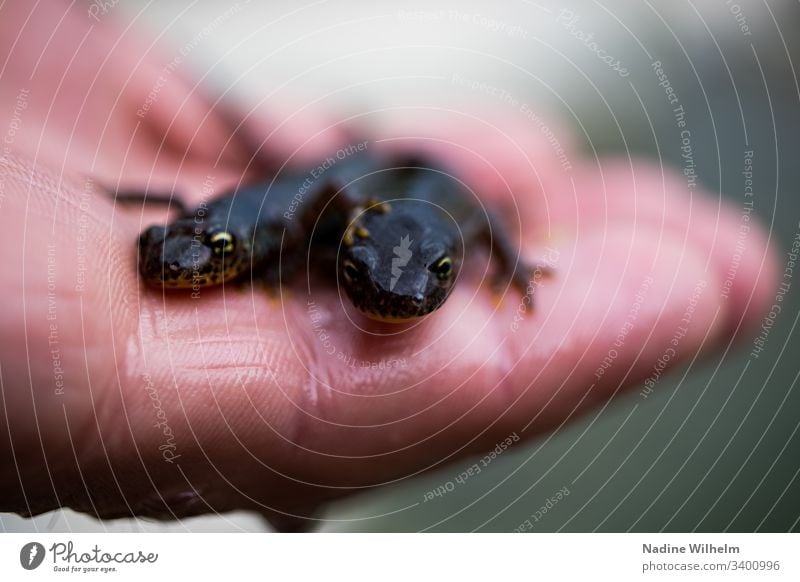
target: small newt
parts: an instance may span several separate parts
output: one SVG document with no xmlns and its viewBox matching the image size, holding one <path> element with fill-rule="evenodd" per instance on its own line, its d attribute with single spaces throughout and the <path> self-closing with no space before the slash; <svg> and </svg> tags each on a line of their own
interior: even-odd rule
<svg viewBox="0 0 800 582">
<path fill-rule="evenodd" d="M 338 281 L 355 307 L 372 319 L 395 322 L 409 320 L 431 313 L 443 304 L 456 284 L 466 252 L 476 243 L 491 249 L 495 267 L 491 280 L 496 288 L 510 282 L 524 294 L 534 273 L 549 275 L 547 268 L 531 266 L 518 259 L 516 249 L 500 221 L 482 207 L 464 185 L 431 162 L 421 159 L 382 159 L 369 154 L 355 154 L 332 165 L 309 184 L 311 173 L 294 171 L 277 176 L 271 182 L 237 189 L 223 194 L 210 203 L 191 210 L 179 206 L 181 216 L 166 226 L 151 226 L 139 236 L 139 269 L 146 284 L 178 288 L 195 288 L 248 279 L 277 283 L 279 258 L 286 273 L 304 257 L 306 248 L 324 264 L 335 258 Z M 146 194 L 124 194 L 121 200 L 147 200 Z"/>
<path fill-rule="evenodd" d="M 288 255 L 297 252 L 304 238 L 300 224 L 284 217 L 283 211 L 296 193 L 302 177 L 291 175 L 273 183 L 249 186 L 224 193 L 208 203 L 189 210 L 180 202 L 175 203 L 180 213 L 178 217 L 166 226 L 158 225 L 149 227 L 139 237 L 139 271 L 145 283 L 155 286 L 181 289 L 207 287 L 247 279 L 271 281 L 276 279 L 282 243 Z M 162 202 L 167 197 L 126 193 L 116 198 L 128 202 L 138 199 L 151 202 Z"/>
</svg>

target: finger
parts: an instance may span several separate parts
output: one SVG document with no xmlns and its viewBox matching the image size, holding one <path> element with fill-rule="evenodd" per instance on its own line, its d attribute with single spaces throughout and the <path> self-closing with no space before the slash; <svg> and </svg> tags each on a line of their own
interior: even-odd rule
<svg viewBox="0 0 800 582">
<path fill-rule="evenodd" d="M 14 137 L 17 151 L 33 153 L 38 159 L 47 161 L 52 166 L 89 173 L 107 184 L 140 186 L 144 183 L 156 190 L 178 185 L 183 188 L 186 180 L 176 175 L 175 167 L 203 167 L 207 173 L 217 166 L 242 174 L 252 153 L 234 132 L 239 112 L 228 112 L 224 101 L 219 102 L 207 84 L 188 81 L 189 62 L 180 51 L 157 44 L 136 27 L 117 21 L 113 12 L 98 17 L 79 4 L 39 7 L 17 3 L 3 7 L 0 22 L 0 51 L 5 60 L 0 98 L 5 103 L 15 103 L 23 98 L 21 129 Z"/>
<path fill-rule="evenodd" d="M 686 247 L 692 247 L 702 256 L 708 269 L 721 279 L 721 287 L 716 290 L 722 300 L 728 331 L 746 336 L 762 317 L 764 307 L 773 295 L 777 269 L 777 260 L 766 233 L 754 213 L 751 197 L 743 196 L 738 208 L 720 197 L 712 198 L 695 179 L 689 179 L 676 172 L 642 160 L 609 159 L 600 164 L 588 164 L 576 168 L 574 175 L 568 179 L 555 173 L 548 175 L 544 194 L 553 221 L 559 224 L 564 231 L 573 231 L 597 228 L 611 233 L 621 224 L 681 239 Z M 653 245 L 654 252 L 659 252 L 662 245 Z M 540 215 L 535 217 L 536 222 L 542 223 Z"/>
</svg>

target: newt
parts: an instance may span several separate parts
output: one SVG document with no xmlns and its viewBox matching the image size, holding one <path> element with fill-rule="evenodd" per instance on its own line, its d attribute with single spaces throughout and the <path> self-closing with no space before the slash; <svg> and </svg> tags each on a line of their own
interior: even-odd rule
<svg viewBox="0 0 800 582">
<path fill-rule="evenodd" d="M 302 228 L 297 222 L 283 217 L 283 210 L 297 191 L 297 185 L 303 180 L 298 176 L 288 176 L 274 182 L 249 186 L 222 193 L 212 201 L 190 209 L 173 198 L 169 203 L 177 207 L 180 215 L 166 226 L 154 225 L 142 232 L 138 240 L 139 271 L 143 281 L 150 286 L 180 289 L 195 289 L 248 280 L 276 281 L 282 244 L 288 257 L 298 252 L 304 239 Z M 125 192 L 117 195 L 117 201 L 130 202 L 137 201 L 165 203 L 169 197 Z"/>
</svg>

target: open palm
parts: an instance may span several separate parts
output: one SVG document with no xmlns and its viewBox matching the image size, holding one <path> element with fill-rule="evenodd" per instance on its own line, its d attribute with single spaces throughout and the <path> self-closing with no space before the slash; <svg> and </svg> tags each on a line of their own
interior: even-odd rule
<svg viewBox="0 0 800 582">
<path fill-rule="evenodd" d="M 774 262 L 762 231 L 750 222 L 745 245 L 739 244 L 741 215 L 688 185 L 683 176 L 642 161 L 585 159 L 566 145 L 560 153 L 533 124 L 492 114 L 420 109 L 332 125 L 305 111 L 253 113 L 233 138 L 229 120 L 175 73 L 153 94 L 164 68 L 131 31 L 123 32 L 111 20 L 99 26 L 76 12 L 39 14 L 25 25 L 29 6 L 0 8 L 1 101 L 19 119 L 0 171 L 2 305 L 0 309 L 0 368 L 2 384 L 0 510 L 31 514 L 65 506 L 107 517 L 138 515 L 174 517 L 239 508 L 260 510 L 278 525 L 290 528 L 325 500 L 418 474 L 459 457 L 551 430 L 664 368 L 748 331 L 761 315 L 775 282 Z M 445 306 L 421 322 L 397 327 L 356 317 L 334 284 L 301 278 L 272 296 L 259 287 L 206 289 L 196 298 L 142 287 L 137 278 L 135 241 L 140 230 L 167 217 L 164 211 L 117 205 L 103 192 L 107 186 L 177 192 L 193 204 L 252 177 L 265 160 L 310 165 L 361 134 L 352 127 L 371 127 L 364 135 L 375 148 L 423 151 L 438 158 L 503 215 L 525 259 L 552 264 L 556 276 L 533 286 L 533 301 L 511 288 L 498 300 L 484 280 L 487 257 L 475 255 Z M 253 137 L 264 148 L 253 157 Z"/>
</svg>

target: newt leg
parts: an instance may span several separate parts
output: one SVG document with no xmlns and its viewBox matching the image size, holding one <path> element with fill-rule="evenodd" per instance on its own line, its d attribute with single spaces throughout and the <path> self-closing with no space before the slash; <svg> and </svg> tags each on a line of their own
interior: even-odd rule
<svg viewBox="0 0 800 582">
<path fill-rule="evenodd" d="M 509 282 L 519 290 L 523 295 L 529 293 L 529 286 L 538 282 L 543 278 L 550 278 L 555 273 L 551 267 L 544 265 L 529 263 L 519 256 L 518 250 L 507 233 L 501 221 L 494 215 L 490 213 L 487 220 L 483 220 L 483 226 L 479 233 L 482 240 L 491 250 L 492 258 L 495 264 L 495 268 L 492 278 L 491 283 L 495 292 L 500 293 Z"/>
</svg>

